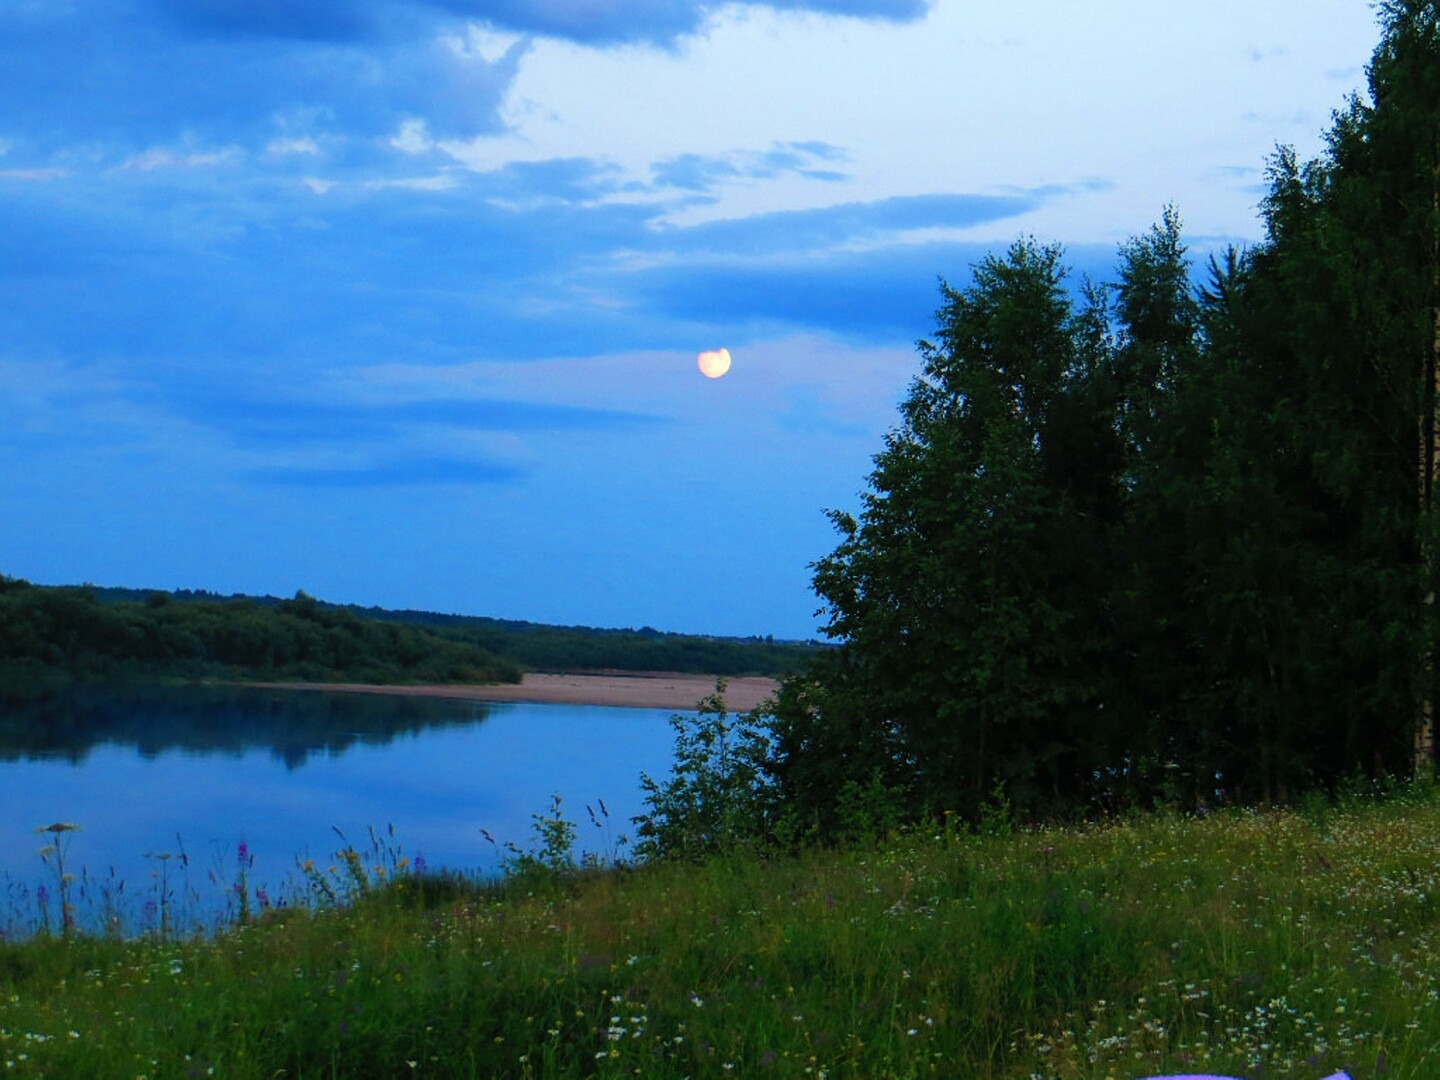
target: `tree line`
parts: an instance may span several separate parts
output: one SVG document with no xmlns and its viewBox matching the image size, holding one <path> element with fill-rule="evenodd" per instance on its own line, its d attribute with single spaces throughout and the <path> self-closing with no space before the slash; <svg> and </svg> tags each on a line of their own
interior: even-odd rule
<svg viewBox="0 0 1440 1080">
<path fill-rule="evenodd" d="M 729 637 L 660 631 L 653 628 L 605 628 L 555 625 L 480 616 L 446 615 L 428 612 L 358 609 L 363 616 L 424 625 L 455 638 L 473 643 L 528 670 L 552 671 L 601 670 L 636 671 L 668 671 L 721 676 L 764 675 L 778 677 L 799 671 L 818 646 L 815 642 L 776 640 L 771 636 Z"/>
<path fill-rule="evenodd" d="M 1018 812 L 1047 817 L 1168 800 L 1193 807 L 1230 799 L 1267 804 L 1362 777 L 1429 772 L 1434 756 L 1431 719 L 1436 690 L 1437 477 L 1440 465 L 1440 7 L 1435 0 L 1388 0 L 1380 5 L 1381 40 L 1368 69 L 1368 91 L 1336 111 L 1321 157 L 1303 164 L 1286 148 L 1270 161 L 1261 243 L 1214 254 L 1196 281 L 1176 210 L 1120 248 L 1115 282 L 1070 284 L 1061 248 L 1026 238 L 979 263 L 967 288 L 944 286 L 934 334 L 919 345 L 921 367 L 877 456 L 858 514 L 832 513 L 839 544 L 813 568 L 832 649 L 816 655 L 806 676 L 788 680 L 770 724 L 765 773 L 771 794 L 791 814 L 833 828 L 857 799 L 904 812 L 979 815 L 998 798 Z"/>
<path fill-rule="evenodd" d="M 292 599 L 229 597 L 189 589 L 171 593 L 100 587 L 43 587 L 0 575 L 0 678 L 12 685 L 50 680 L 124 675 L 378 682 L 516 682 L 524 670 L 657 670 L 724 675 L 782 675 L 796 671 L 815 647 L 801 643 L 664 633 L 651 629 L 607 630 L 414 611 L 392 611 L 324 603 L 302 592 Z"/>
<path fill-rule="evenodd" d="M 91 588 L 41 588 L 19 579 L 0 577 L 0 675 L 12 689 L 52 681 L 127 676 L 163 676 L 382 682 L 518 682 L 520 667 L 469 642 L 451 639 L 425 628 L 363 619 L 346 610 L 322 604 L 302 592 L 292 599 L 265 606 L 243 599 L 174 602 L 166 593 L 154 593 L 144 602 L 101 602 Z"/>
</svg>

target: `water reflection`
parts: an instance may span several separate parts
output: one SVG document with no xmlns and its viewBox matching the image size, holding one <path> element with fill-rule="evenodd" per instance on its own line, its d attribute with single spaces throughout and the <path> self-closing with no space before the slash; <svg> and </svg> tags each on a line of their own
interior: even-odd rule
<svg viewBox="0 0 1440 1080">
<path fill-rule="evenodd" d="M 638 784 L 641 771 L 663 777 L 671 767 L 673 740 L 668 710 L 517 704 L 482 705 L 454 700 L 220 687 L 124 687 L 47 696 L 22 705 L 0 703 L 0 938 L 38 926 L 37 892 L 47 881 L 34 828 L 56 822 L 76 822 L 65 864 L 76 872 L 92 928 L 118 897 L 127 933 L 153 928 L 166 890 L 196 929 L 214 928 L 233 904 L 240 843 L 253 863 L 246 878 L 274 898 L 291 894 L 305 860 L 331 864 L 345 836 L 360 846 L 377 829 L 398 855 L 423 857 L 428 868 L 495 873 L 507 842 L 529 847 L 536 813 L 546 811 L 553 793 L 563 796 L 565 815 L 580 826 L 579 850 L 612 855 L 644 806 Z M 586 806 L 609 808 L 602 827 L 592 827 Z M 176 853 L 163 862 L 146 854 Z"/>
<path fill-rule="evenodd" d="M 125 684 L 84 686 L 0 699 L 0 761 L 57 760 L 81 764 L 98 744 L 133 748 L 146 760 L 172 750 L 196 754 L 228 754 L 236 756 L 263 748 L 291 769 L 302 767 L 313 753 L 337 755 L 357 744 L 384 745 L 401 736 L 449 726 L 472 726 L 484 720 L 490 710 L 481 702 L 448 702 L 438 708 L 433 701 L 399 696 L 291 691 L 229 686 L 173 686 Z"/>
</svg>

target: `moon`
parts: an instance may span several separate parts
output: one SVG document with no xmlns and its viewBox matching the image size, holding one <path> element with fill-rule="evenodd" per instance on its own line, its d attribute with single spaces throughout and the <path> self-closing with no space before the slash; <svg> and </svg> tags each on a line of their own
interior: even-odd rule
<svg viewBox="0 0 1440 1080">
<path fill-rule="evenodd" d="M 727 373 L 731 366 L 731 355 L 726 347 L 714 350 L 709 350 L 699 353 L 697 360 L 698 367 L 702 374 L 711 379 L 719 379 Z"/>
</svg>

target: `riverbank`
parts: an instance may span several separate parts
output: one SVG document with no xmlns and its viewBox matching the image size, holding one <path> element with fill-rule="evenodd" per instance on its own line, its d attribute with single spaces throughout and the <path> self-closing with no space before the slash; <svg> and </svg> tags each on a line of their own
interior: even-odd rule
<svg viewBox="0 0 1440 1080">
<path fill-rule="evenodd" d="M 1201 820 L 1165 813 L 1031 832 L 995 819 L 979 834 L 949 824 L 878 839 L 788 853 L 744 848 L 707 861 L 646 863 L 617 872 L 544 869 L 501 883 L 423 874 L 380 844 L 300 867 L 302 894 L 283 908 L 263 900 L 242 868 L 233 884 L 240 913 L 233 932 L 65 938 L 52 892 L 49 935 L 0 943 L 0 1058 L 5 1076 L 110 1078 L 216 1076 L 246 1080 L 304 1076 L 651 1078 L 983 1077 L 992 1080 L 1133 1078 L 1177 1073 L 1314 1080 L 1343 1071 L 1356 1079 L 1440 1077 L 1435 837 L 1440 831 L 1440 802 L 1417 788 L 1389 802 L 1350 799 L 1342 809 L 1215 813 Z"/>
<path fill-rule="evenodd" d="M 714 692 L 715 677 L 669 672 L 629 672 L 607 671 L 576 673 L 526 673 L 519 684 L 441 684 L 397 685 L 285 682 L 248 684 L 269 688 L 447 698 L 463 700 L 674 709 L 684 711 L 694 710 L 702 699 Z M 754 676 L 728 678 L 724 697 L 731 711 L 744 712 L 753 709 L 777 692 L 779 683 L 772 678 Z"/>
</svg>

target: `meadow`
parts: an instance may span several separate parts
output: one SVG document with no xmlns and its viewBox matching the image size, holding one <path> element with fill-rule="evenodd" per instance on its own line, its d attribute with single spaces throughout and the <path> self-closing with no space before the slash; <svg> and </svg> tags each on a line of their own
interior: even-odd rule
<svg viewBox="0 0 1440 1080">
<path fill-rule="evenodd" d="M 341 1076 L 552 1077 L 975 1077 L 1116 1080 L 1173 1072 L 1318 1079 L 1344 1068 L 1354 1080 L 1440 1076 L 1439 797 L 1419 786 L 1269 812 L 1227 810 L 1200 817 L 1161 812 L 1066 827 L 1021 828 L 995 813 L 974 829 L 951 822 L 849 845 L 780 855 L 738 850 L 702 863 L 618 863 L 613 852 L 572 865 L 567 851 L 576 831 L 557 808 L 536 817 L 537 846 L 513 856 L 508 877 L 492 882 L 436 874 L 394 855 L 384 834 L 324 865 L 301 864 L 287 904 L 250 895 L 240 865 L 232 923 L 218 933 L 190 934 L 167 924 L 134 939 L 66 927 L 52 895 L 50 931 L 0 945 L 0 1066 L 6 1076 L 303 1078 Z"/>
</svg>

